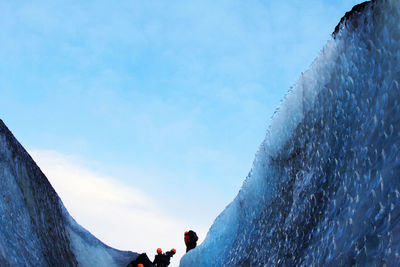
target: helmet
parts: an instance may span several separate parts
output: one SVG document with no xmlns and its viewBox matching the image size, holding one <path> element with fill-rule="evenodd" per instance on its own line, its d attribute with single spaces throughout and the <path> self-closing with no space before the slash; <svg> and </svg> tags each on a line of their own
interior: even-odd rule
<svg viewBox="0 0 400 267">
<path fill-rule="evenodd" d="M 162 253 L 162 249 L 161 248 L 157 248 L 157 252 L 158 254 Z"/>
<path fill-rule="evenodd" d="M 174 248 L 172 248 L 171 251 L 175 254 L 176 253 L 176 249 Z"/>
</svg>

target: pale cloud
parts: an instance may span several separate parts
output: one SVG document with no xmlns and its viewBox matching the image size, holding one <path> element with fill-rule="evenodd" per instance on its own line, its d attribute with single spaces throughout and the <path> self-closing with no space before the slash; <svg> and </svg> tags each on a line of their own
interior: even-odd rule
<svg viewBox="0 0 400 267">
<path fill-rule="evenodd" d="M 87 168 L 82 160 L 75 156 L 65 155 L 55 151 L 45 150 L 31 150 L 30 153 L 50 182 L 60 197 L 67 209 L 75 220 L 106 244 L 118 249 L 139 252 L 146 252 L 152 258 L 157 247 L 168 250 L 174 247 L 177 251 L 177 255 L 173 258 L 171 266 L 178 266 L 179 260 L 184 253 L 183 233 L 186 229 L 187 223 L 168 216 L 168 212 L 174 208 L 167 205 L 159 205 L 152 197 L 137 189 L 122 183 L 115 178 L 105 176 Z M 198 229 L 204 238 L 207 229 Z"/>
</svg>

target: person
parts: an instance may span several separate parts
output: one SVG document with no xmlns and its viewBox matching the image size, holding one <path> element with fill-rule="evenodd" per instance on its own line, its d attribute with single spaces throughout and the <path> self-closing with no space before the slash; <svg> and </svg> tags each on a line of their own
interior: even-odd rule
<svg viewBox="0 0 400 267">
<path fill-rule="evenodd" d="M 194 231 L 190 230 L 188 231 L 186 231 L 184 235 L 184 239 L 186 247 L 186 253 L 197 246 L 198 237 L 196 233 Z"/>
<path fill-rule="evenodd" d="M 151 262 L 146 253 L 142 253 L 134 260 L 130 262 L 127 266 L 128 267 L 139 267 L 139 265 L 142 265 L 142 267 L 154 267 L 153 263 Z"/>
<path fill-rule="evenodd" d="M 176 251 L 174 248 L 169 251 L 164 254 L 163 255 L 161 250 L 157 249 L 157 254 L 154 259 L 153 264 L 158 267 L 167 267 L 170 263 L 170 259 L 176 252 Z"/>
<path fill-rule="evenodd" d="M 157 267 L 163 260 L 162 248 L 161 250 L 161 248 L 157 248 L 157 256 L 156 254 L 153 262 L 153 265 L 154 263 Z"/>
</svg>

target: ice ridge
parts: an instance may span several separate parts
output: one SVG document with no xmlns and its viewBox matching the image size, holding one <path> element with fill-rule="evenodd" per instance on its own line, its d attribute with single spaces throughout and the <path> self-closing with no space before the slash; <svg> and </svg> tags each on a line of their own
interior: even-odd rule
<svg viewBox="0 0 400 267">
<path fill-rule="evenodd" d="M 203 243 L 182 258 L 179 266 L 400 266 L 400 150 L 400 61 L 400 2 L 396 0 L 382 0 L 364 3 L 345 16 L 334 33 L 334 38 L 328 42 L 311 66 L 298 80 L 295 87 L 289 91 L 279 109 L 273 117 L 265 139 L 256 154 L 253 166 L 237 196 L 216 219 Z"/>
<path fill-rule="evenodd" d="M 60 199 L 45 176 L 33 160 L 8 129 L 1 119 L 0 122 L 0 260 L 0 266 L 125 266 L 136 257 L 136 253 L 120 251 L 108 247 L 75 222 L 66 210 Z"/>
</svg>

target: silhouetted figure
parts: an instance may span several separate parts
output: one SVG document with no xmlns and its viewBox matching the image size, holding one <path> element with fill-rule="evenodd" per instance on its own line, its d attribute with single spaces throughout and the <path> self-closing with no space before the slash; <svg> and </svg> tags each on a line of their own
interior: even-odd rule
<svg viewBox="0 0 400 267">
<path fill-rule="evenodd" d="M 160 248 L 160 254 L 158 249 L 157 252 L 158 254 L 156 255 L 153 263 L 158 267 L 167 267 L 170 263 L 170 259 L 176 252 L 176 250 L 175 249 L 171 249 L 171 251 L 169 251 L 164 254 L 163 255 Z"/>
<path fill-rule="evenodd" d="M 157 249 L 157 254 L 155 256 L 153 263 L 157 266 L 158 263 L 162 262 L 163 255 L 162 253 L 162 249 L 160 248 Z"/>
<path fill-rule="evenodd" d="M 198 237 L 196 233 L 194 231 L 190 230 L 188 231 L 186 231 L 184 235 L 184 239 L 186 247 L 186 252 L 187 252 L 192 249 L 196 247 L 197 245 Z"/>
</svg>

